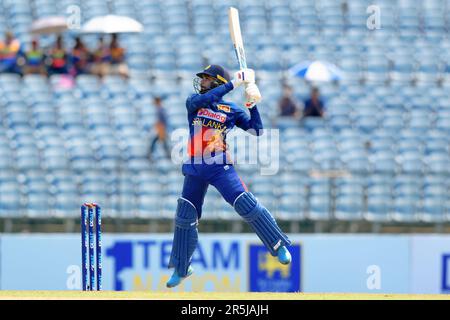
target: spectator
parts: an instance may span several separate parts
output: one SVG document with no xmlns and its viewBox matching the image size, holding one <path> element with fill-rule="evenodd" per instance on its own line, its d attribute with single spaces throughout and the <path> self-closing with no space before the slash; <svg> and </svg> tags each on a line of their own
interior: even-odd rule
<svg viewBox="0 0 450 320">
<path fill-rule="evenodd" d="M 43 51 L 39 48 L 39 44 L 37 40 L 33 38 L 32 43 L 32 48 L 25 53 L 25 59 L 24 74 L 37 74 L 46 75 L 45 64 L 45 55 Z"/>
<path fill-rule="evenodd" d="M 120 46 L 118 42 L 117 34 L 113 34 L 112 37 L 110 45 L 111 60 L 111 64 L 110 68 L 109 73 L 114 74 L 118 74 L 125 78 L 128 78 L 128 68 L 125 62 L 125 49 Z"/>
<path fill-rule="evenodd" d="M 90 54 L 88 50 L 82 41 L 80 37 L 76 37 L 75 40 L 75 45 L 72 51 L 72 57 L 71 57 L 73 69 L 72 70 L 72 71 L 75 77 L 76 76 L 80 74 L 84 74 L 88 72 L 88 65 L 90 57 Z"/>
<path fill-rule="evenodd" d="M 68 57 L 65 49 L 63 43 L 62 38 L 59 34 L 54 47 L 50 50 L 47 62 L 48 68 L 48 72 L 49 76 L 56 74 L 68 74 Z"/>
<path fill-rule="evenodd" d="M 319 96 L 319 91 L 318 89 L 314 87 L 311 91 L 311 97 L 305 101 L 304 111 L 303 113 L 303 117 L 323 117 L 324 115 L 324 105 L 322 101 Z"/>
<path fill-rule="evenodd" d="M 157 111 L 157 119 L 155 124 L 155 128 L 156 134 L 151 143 L 150 148 L 149 159 L 152 160 L 152 156 L 155 148 L 158 141 L 163 145 L 165 153 L 167 158 L 170 159 L 171 155 L 167 137 L 167 128 L 168 124 L 167 117 L 165 110 L 163 106 L 161 97 L 158 96 L 154 98 L 154 106 Z"/>
<path fill-rule="evenodd" d="M 97 47 L 94 52 L 93 57 L 93 65 L 91 70 L 93 74 L 98 75 L 96 76 L 102 77 L 106 74 L 108 70 L 108 66 L 111 61 L 111 55 L 109 47 L 104 43 L 104 39 L 101 35 L 101 37 L 99 37 Z"/>
<path fill-rule="evenodd" d="M 21 49 L 21 45 L 19 40 L 14 38 L 13 34 L 8 31 L 5 34 L 5 40 L 0 42 L 0 72 L 9 73 L 13 73 L 20 74 L 21 72 L 17 62 L 19 57 L 23 55 Z"/>
<path fill-rule="evenodd" d="M 300 114 L 298 103 L 293 96 L 292 92 L 292 88 L 289 86 L 285 85 L 283 88 L 283 95 L 278 104 L 279 108 L 279 116 L 284 117 L 292 117 L 297 118 L 301 115 Z"/>
</svg>

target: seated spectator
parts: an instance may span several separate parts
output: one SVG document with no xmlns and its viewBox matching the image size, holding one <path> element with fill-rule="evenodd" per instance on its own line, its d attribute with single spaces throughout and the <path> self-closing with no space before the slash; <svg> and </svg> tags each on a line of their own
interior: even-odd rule
<svg viewBox="0 0 450 320">
<path fill-rule="evenodd" d="M 125 49 L 121 47 L 120 46 L 118 42 L 117 35 L 118 34 L 113 34 L 112 37 L 110 45 L 111 60 L 111 64 L 109 72 L 111 74 L 118 74 L 125 78 L 129 77 L 128 76 L 128 68 L 125 61 Z"/>
<path fill-rule="evenodd" d="M 304 106 L 303 117 L 323 117 L 325 109 L 324 110 L 324 105 L 322 101 L 319 96 L 319 90 L 316 88 L 312 88 L 311 93 L 311 97 L 305 101 Z"/>
<path fill-rule="evenodd" d="M 290 117 L 297 118 L 300 116 L 298 103 L 293 96 L 292 92 L 292 88 L 286 85 L 283 88 L 283 95 L 280 100 L 278 104 L 279 108 L 279 116 L 284 117 Z"/>
<path fill-rule="evenodd" d="M 75 45 L 72 51 L 71 59 L 72 65 L 72 72 L 74 76 L 87 73 L 89 72 L 88 67 L 89 60 L 90 58 L 90 54 L 88 50 L 82 41 L 80 37 L 76 37 L 75 40 Z"/>
<path fill-rule="evenodd" d="M 7 73 L 12 73 L 21 74 L 21 71 L 18 65 L 18 58 L 24 54 L 21 50 L 21 45 L 19 40 L 14 38 L 13 34 L 9 31 L 5 33 L 5 40 L 0 42 L 0 72 Z"/>
<path fill-rule="evenodd" d="M 33 38 L 32 43 L 32 48 L 25 53 L 25 64 L 23 70 L 25 74 L 37 74 L 46 75 L 45 64 L 45 56 L 43 50 L 39 49 L 39 44 L 37 40 Z"/>
<path fill-rule="evenodd" d="M 111 55 L 109 47 L 104 43 L 104 39 L 101 35 L 101 37 L 99 37 L 97 46 L 93 54 L 93 64 L 91 70 L 92 73 L 100 77 L 102 77 L 107 73 L 109 64 L 111 61 Z"/>
<path fill-rule="evenodd" d="M 48 71 L 49 76 L 56 74 L 68 74 L 68 56 L 63 44 L 62 37 L 59 35 L 57 38 L 55 45 L 50 51 L 47 59 Z"/>
</svg>

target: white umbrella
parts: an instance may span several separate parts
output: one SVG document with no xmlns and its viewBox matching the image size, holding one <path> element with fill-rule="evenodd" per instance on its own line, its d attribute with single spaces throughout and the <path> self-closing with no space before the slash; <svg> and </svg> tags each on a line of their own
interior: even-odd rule
<svg viewBox="0 0 450 320">
<path fill-rule="evenodd" d="M 290 69 L 291 74 L 305 79 L 311 81 L 324 81 L 326 82 L 338 80 L 342 78 L 342 72 L 334 65 L 330 63 L 322 61 L 306 61 L 296 65 Z"/>
<path fill-rule="evenodd" d="M 81 31 L 84 33 L 105 33 L 109 34 L 116 33 L 138 33 L 143 31 L 143 25 L 137 21 L 131 18 L 125 16 L 109 15 L 92 18 L 84 24 Z"/>
<path fill-rule="evenodd" d="M 52 16 L 43 18 L 33 21 L 30 32 L 33 34 L 48 34 L 61 33 L 68 29 L 68 26 L 66 18 L 62 16 Z"/>
</svg>

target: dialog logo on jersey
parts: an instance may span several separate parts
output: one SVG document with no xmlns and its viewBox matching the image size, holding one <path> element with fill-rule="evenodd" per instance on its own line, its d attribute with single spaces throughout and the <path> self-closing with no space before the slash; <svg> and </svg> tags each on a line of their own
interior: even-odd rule
<svg viewBox="0 0 450 320">
<path fill-rule="evenodd" d="M 249 245 L 249 290 L 252 292 L 301 292 L 301 246 L 297 244 L 288 247 L 292 257 L 292 262 L 288 265 L 283 265 L 278 261 L 277 257 L 273 257 L 263 245 Z"/>
<path fill-rule="evenodd" d="M 202 108 L 198 111 L 197 116 L 202 117 L 208 118 L 219 122 L 223 123 L 226 121 L 227 117 L 225 114 L 217 112 L 215 112 L 211 110 L 203 108 Z"/>
</svg>

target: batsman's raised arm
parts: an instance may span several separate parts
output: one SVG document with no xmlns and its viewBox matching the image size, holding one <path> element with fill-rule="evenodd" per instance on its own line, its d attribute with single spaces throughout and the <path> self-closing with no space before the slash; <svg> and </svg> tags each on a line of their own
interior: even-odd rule
<svg viewBox="0 0 450 320">
<path fill-rule="evenodd" d="M 247 115 L 243 110 L 238 114 L 236 122 L 236 125 L 240 128 L 244 130 L 253 135 L 260 136 L 263 134 L 263 126 L 259 112 L 256 106 L 256 105 L 250 109 L 250 116 Z"/>
</svg>

